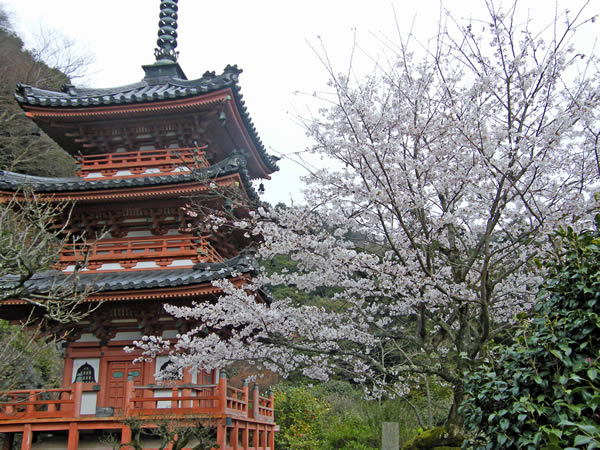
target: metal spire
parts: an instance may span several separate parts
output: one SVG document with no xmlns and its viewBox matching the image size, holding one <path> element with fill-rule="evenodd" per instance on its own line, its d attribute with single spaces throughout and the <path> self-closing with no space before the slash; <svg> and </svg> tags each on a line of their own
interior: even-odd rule
<svg viewBox="0 0 600 450">
<path fill-rule="evenodd" d="M 155 56 L 157 61 L 166 60 L 176 62 L 179 52 L 175 51 L 177 44 L 177 14 L 178 8 L 177 4 L 178 0 L 161 0 L 160 6 L 159 27 L 157 44 L 158 46 L 155 50 Z"/>
</svg>

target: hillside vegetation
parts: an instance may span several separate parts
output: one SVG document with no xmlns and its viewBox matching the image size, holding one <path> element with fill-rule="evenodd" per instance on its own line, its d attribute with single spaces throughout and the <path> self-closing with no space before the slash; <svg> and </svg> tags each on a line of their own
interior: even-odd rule
<svg viewBox="0 0 600 450">
<path fill-rule="evenodd" d="M 64 84 L 70 82 L 69 77 L 59 70 L 48 66 L 42 59 L 43 51 L 32 52 L 25 49 L 24 42 L 14 31 L 7 15 L 0 4 L 0 169 L 42 176 L 63 176 L 72 175 L 75 170 L 75 163 L 73 159 L 24 115 L 14 98 L 16 83 L 22 83 L 46 89 L 57 90 Z"/>
</svg>

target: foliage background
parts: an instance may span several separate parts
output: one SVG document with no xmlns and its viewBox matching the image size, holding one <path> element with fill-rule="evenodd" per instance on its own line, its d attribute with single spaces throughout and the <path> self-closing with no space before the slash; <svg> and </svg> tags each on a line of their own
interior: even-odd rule
<svg viewBox="0 0 600 450">
<path fill-rule="evenodd" d="M 572 228 L 562 229 L 557 233 L 558 249 L 544 264 L 547 271 L 547 277 L 537 297 L 537 302 L 532 319 L 523 317 L 514 344 L 491 346 L 486 363 L 466 376 L 466 391 L 470 398 L 462 405 L 466 428 L 479 433 L 471 442 L 475 448 L 543 448 L 550 449 L 575 448 L 597 448 L 600 443 L 600 292 L 600 214 L 596 218 L 596 229 L 577 233 Z"/>
</svg>

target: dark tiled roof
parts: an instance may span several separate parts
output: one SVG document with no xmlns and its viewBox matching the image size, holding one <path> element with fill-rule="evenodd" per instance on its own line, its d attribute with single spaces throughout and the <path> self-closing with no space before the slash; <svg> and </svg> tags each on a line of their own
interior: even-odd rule
<svg viewBox="0 0 600 450">
<path fill-rule="evenodd" d="M 130 188 L 171 184 L 187 183 L 202 180 L 210 180 L 217 177 L 236 173 L 240 174 L 245 188 L 251 200 L 258 201 L 258 197 L 250 182 L 245 163 L 245 159 L 238 152 L 207 168 L 198 169 L 193 172 L 182 172 L 172 175 L 163 175 L 129 178 L 104 179 L 100 180 L 92 179 L 87 180 L 80 177 L 38 177 L 0 170 L 0 189 L 15 191 L 27 187 L 37 192 L 69 192 L 123 188 Z"/>
<path fill-rule="evenodd" d="M 241 254 L 222 263 L 202 263 L 188 269 L 173 269 L 130 271 L 103 273 L 79 273 L 79 286 L 83 289 L 87 288 L 96 291 L 103 292 L 178 287 L 205 283 L 215 280 L 231 277 L 241 273 L 252 273 L 255 269 L 252 257 L 247 254 Z M 60 286 L 61 282 L 71 283 L 73 278 L 66 274 L 53 270 L 35 274 L 27 283 L 26 288 L 30 293 L 47 293 L 52 286 Z M 16 285 L 19 276 L 9 275 L 0 278 L 0 289 L 10 289 Z"/>
<path fill-rule="evenodd" d="M 201 95 L 226 88 L 231 88 L 237 106 L 245 126 L 257 150 L 266 166 L 272 171 L 278 171 L 276 163 L 278 158 L 268 155 L 249 115 L 237 83 L 242 70 L 234 66 L 228 65 L 220 76 L 212 72 L 206 72 L 200 79 L 190 80 L 174 77 L 160 77 L 146 78 L 140 82 L 120 87 L 100 89 L 82 88 L 69 85 L 65 85 L 62 92 L 45 90 L 23 84 L 18 84 L 15 98 L 19 104 L 56 108 L 75 108 L 144 103 L 179 99 Z"/>
</svg>

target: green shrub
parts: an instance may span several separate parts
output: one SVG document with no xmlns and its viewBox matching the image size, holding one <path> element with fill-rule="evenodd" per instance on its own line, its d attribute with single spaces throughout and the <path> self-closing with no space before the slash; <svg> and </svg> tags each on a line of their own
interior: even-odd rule
<svg viewBox="0 0 600 450">
<path fill-rule="evenodd" d="M 577 233 L 570 229 L 557 232 L 561 246 L 561 251 L 545 264 L 548 273 L 546 281 L 539 293 L 533 316 L 530 321 L 522 320 L 515 343 L 509 346 L 496 346 L 491 349 L 488 361 L 466 379 L 467 401 L 460 407 L 468 430 L 480 433 L 469 443 L 477 448 L 595 448 L 600 446 L 600 385 L 598 375 L 600 368 L 600 234 L 597 227 L 594 231 Z M 600 227 L 600 215 L 595 225 Z"/>
<path fill-rule="evenodd" d="M 323 418 L 329 408 L 326 402 L 316 397 L 308 387 L 280 384 L 274 389 L 275 407 L 275 419 L 281 430 L 276 437 L 276 449 L 308 449 L 323 448 Z"/>
<path fill-rule="evenodd" d="M 322 450 L 362 450 L 379 448 L 381 440 L 381 428 L 383 422 L 398 422 L 400 426 L 400 440 L 401 444 L 410 440 L 420 432 L 419 424 L 412 409 L 406 401 L 397 399 L 393 400 L 369 401 L 362 398 L 363 393 L 360 387 L 344 381 L 332 380 L 315 386 L 289 383 L 281 383 L 274 389 L 276 414 L 276 420 L 281 430 L 276 436 L 276 448 L 281 449 L 297 449 L 310 448 Z M 433 416 L 438 422 L 443 422 L 451 397 L 451 391 L 446 387 L 431 382 Z M 427 409 L 427 401 L 424 394 L 415 389 L 410 400 L 420 409 Z"/>
</svg>

